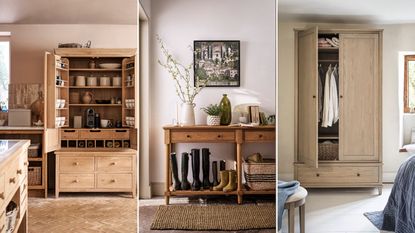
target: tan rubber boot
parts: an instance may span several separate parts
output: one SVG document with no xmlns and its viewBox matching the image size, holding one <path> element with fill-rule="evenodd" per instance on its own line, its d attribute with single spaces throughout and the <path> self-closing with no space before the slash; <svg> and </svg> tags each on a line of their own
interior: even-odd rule
<svg viewBox="0 0 415 233">
<path fill-rule="evenodd" d="M 236 178 L 237 180 L 237 175 L 235 170 L 230 170 L 229 173 L 229 181 L 228 183 L 223 189 L 224 192 L 231 192 L 236 190 L 237 188 L 237 183 Z"/>
<path fill-rule="evenodd" d="M 213 191 L 222 191 L 224 187 L 228 185 L 229 181 L 229 171 L 227 170 L 222 170 L 224 171 L 220 171 L 220 174 L 221 180 L 218 186 L 213 187 Z"/>
</svg>

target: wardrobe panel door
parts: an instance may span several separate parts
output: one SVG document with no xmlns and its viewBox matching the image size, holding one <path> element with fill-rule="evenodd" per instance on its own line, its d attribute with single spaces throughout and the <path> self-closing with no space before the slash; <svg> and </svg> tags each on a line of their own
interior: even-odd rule
<svg viewBox="0 0 415 233">
<path fill-rule="evenodd" d="M 317 28 L 311 28 L 311 29 L 300 31 L 297 38 L 297 43 L 298 79 L 298 136 L 297 146 L 298 144 L 298 159 L 306 164 L 307 166 L 318 167 L 317 145 L 318 123 L 317 88 L 318 90 L 317 83 L 318 74 L 317 67 L 317 59 L 318 54 L 317 47 L 317 42 L 318 32 Z"/>
<path fill-rule="evenodd" d="M 339 106 L 340 116 L 340 142 L 339 144 L 340 160 L 353 160 L 357 161 L 366 160 L 379 160 L 379 146 L 380 98 L 380 71 L 379 34 L 340 34 L 340 102 Z"/>
</svg>

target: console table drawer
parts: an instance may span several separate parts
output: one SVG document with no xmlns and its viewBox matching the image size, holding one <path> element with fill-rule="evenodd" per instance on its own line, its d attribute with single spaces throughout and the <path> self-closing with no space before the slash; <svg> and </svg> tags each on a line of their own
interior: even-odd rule
<svg viewBox="0 0 415 233">
<path fill-rule="evenodd" d="M 97 188 L 100 189 L 131 189 L 132 187 L 132 174 L 97 174 Z"/>
<path fill-rule="evenodd" d="M 338 183 L 376 183 L 379 181 L 379 167 L 375 166 L 360 167 L 352 166 L 344 166 L 340 167 L 322 167 L 316 168 L 302 167 L 298 167 L 298 178 L 300 182 L 309 184 L 310 183 L 327 183 L 331 184 Z"/>
<path fill-rule="evenodd" d="M 212 132 L 214 131 L 210 132 L 171 132 L 171 141 L 172 143 L 181 142 L 209 142 L 234 141 L 235 139 L 235 133 L 232 131 L 233 132 L 225 131 Z"/>
<path fill-rule="evenodd" d="M 90 156 L 80 157 L 73 156 L 70 156 L 66 157 L 60 157 L 59 160 L 59 171 L 62 172 L 94 172 L 94 157 Z"/>
<path fill-rule="evenodd" d="M 113 135 L 115 139 L 120 140 L 128 140 L 130 135 L 129 130 L 127 129 L 117 129 L 113 131 Z"/>
<path fill-rule="evenodd" d="M 65 140 L 70 139 L 78 139 L 79 137 L 79 131 L 77 130 L 62 130 L 61 135 L 61 139 Z"/>
<path fill-rule="evenodd" d="M 117 172 L 132 171 L 133 166 L 132 161 L 132 157 L 97 157 L 96 160 L 96 165 L 97 171 L 104 171 Z"/>
<path fill-rule="evenodd" d="M 275 132 L 273 131 L 246 131 L 245 134 L 245 141 L 259 142 L 264 141 L 275 141 Z"/>
<path fill-rule="evenodd" d="M 94 178 L 94 174 L 60 174 L 59 177 L 59 187 L 62 189 L 93 189 L 95 185 Z"/>
</svg>

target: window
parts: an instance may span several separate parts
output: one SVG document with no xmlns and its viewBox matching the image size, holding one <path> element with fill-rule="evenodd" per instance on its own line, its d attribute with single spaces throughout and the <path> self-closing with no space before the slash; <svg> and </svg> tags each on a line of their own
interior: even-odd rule
<svg viewBox="0 0 415 233">
<path fill-rule="evenodd" d="M 2 36 L 0 36 L 0 111 L 5 112 L 8 110 L 8 97 L 9 93 L 8 88 L 9 90 L 10 74 L 10 37 Z"/>
</svg>

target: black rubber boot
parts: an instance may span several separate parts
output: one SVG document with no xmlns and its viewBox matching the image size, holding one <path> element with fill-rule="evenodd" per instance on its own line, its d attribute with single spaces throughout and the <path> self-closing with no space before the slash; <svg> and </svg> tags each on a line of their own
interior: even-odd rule
<svg viewBox="0 0 415 233">
<path fill-rule="evenodd" d="M 219 185 L 218 176 L 218 172 L 217 161 L 213 161 L 212 164 L 212 168 L 213 182 L 213 186 L 215 186 Z"/>
<path fill-rule="evenodd" d="M 209 160 L 210 153 L 208 148 L 202 148 L 202 163 L 203 181 L 203 189 L 208 190 L 210 189 L 211 185 L 209 178 L 210 162 L 210 158 Z"/>
<path fill-rule="evenodd" d="M 224 160 L 220 160 L 220 171 L 226 170 L 226 161 Z"/>
<path fill-rule="evenodd" d="M 173 191 L 182 189 L 181 188 L 181 183 L 179 179 L 178 172 L 178 166 L 177 164 L 176 153 L 174 152 L 170 154 L 170 162 L 171 168 L 173 175 Z"/>
<path fill-rule="evenodd" d="M 201 186 L 201 182 L 199 177 L 200 169 L 200 150 L 198 149 L 191 149 L 192 165 L 192 172 L 193 180 L 191 188 L 193 191 L 200 190 Z"/>
<path fill-rule="evenodd" d="M 182 177 L 181 188 L 183 190 L 189 190 L 190 188 L 190 184 L 187 178 L 188 174 L 189 157 L 187 152 L 183 152 L 182 154 L 181 163 L 181 179 Z"/>
</svg>

